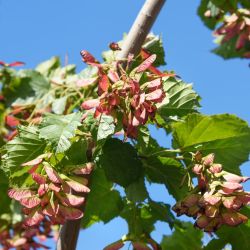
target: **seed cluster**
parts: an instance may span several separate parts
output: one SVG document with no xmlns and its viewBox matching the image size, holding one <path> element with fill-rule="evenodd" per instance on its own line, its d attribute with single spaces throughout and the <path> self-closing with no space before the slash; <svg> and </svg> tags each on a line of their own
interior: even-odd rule
<svg viewBox="0 0 250 250">
<path fill-rule="evenodd" d="M 7 250 L 15 248 L 16 249 L 28 250 L 33 249 L 33 250 L 40 249 L 49 249 L 48 247 L 41 243 L 41 241 L 45 241 L 48 238 L 52 238 L 52 230 L 50 221 L 48 219 L 44 218 L 42 222 L 41 222 L 39 226 L 28 227 L 26 226 L 21 222 L 15 224 L 10 228 L 7 227 L 0 231 L 0 243 L 3 248 L 1 249 Z M 37 241 L 38 238 L 40 242 Z"/>
<path fill-rule="evenodd" d="M 156 58 L 156 54 L 150 55 L 138 66 L 129 70 L 124 70 L 124 62 L 115 61 L 111 64 L 98 64 L 92 55 L 85 51 L 81 53 L 84 61 L 88 64 L 98 67 L 99 72 L 98 83 L 98 98 L 84 101 L 81 106 L 83 109 L 87 110 L 95 108 L 95 116 L 97 117 L 102 114 L 111 115 L 116 121 L 118 117 L 122 117 L 122 124 L 126 136 L 133 138 L 137 137 L 138 126 L 143 125 L 147 122 L 149 118 L 153 119 L 157 108 L 156 104 L 162 102 L 165 96 L 162 83 L 162 74 L 155 70 L 155 69 L 152 65 Z M 127 60 L 127 69 L 131 62 L 133 57 L 130 55 Z"/>
<path fill-rule="evenodd" d="M 179 216 L 184 214 L 193 218 L 196 219 L 195 226 L 205 231 L 210 233 L 215 231 L 224 224 L 231 226 L 236 226 L 247 221 L 249 219 L 238 211 L 244 206 L 250 204 L 250 193 L 244 191 L 241 183 L 247 181 L 250 177 L 243 177 L 222 170 L 222 165 L 214 162 L 214 154 L 210 154 L 203 158 L 199 152 L 193 157 L 194 165 L 192 169 L 193 173 L 197 175 L 198 183 L 191 193 L 187 195 L 184 199 L 176 203 L 173 209 L 177 214 Z"/>
<path fill-rule="evenodd" d="M 91 190 L 87 187 L 88 181 L 86 177 L 93 170 L 93 163 L 87 163 L 80 168 L 76 168 L 72 170 L 72 174 L 68 176 L 58 173 L 48 162 L 44 160 L 44 155 L 29 162 L 22 164 L 24 166 L 31 166 L 29 172 L 36 184 L 35 187 L 18 189 L 13 188 L 8 191 L 9 197 L 19 201 L 23 207 L 23 212 L 27 215 L 24 221 L 24 225 L 29 226 L 34 226 L 39 224 L 45 217 L 49 219 L 52 224 L 64 224 L 66 220 L 73 220 L 81 218 L 83 216 L 83 212 L 77 208 L 85 202 L 84 193 L 87 193 Z"/>
<path fill-rule="evenodd" d="M 250 43 L 250 11 L 245 9 L 242 9 L 242 10 L 236 13 L 234 13 L 230 16 L 226 16 L 225 19 L 224 24 L 220 27 L 214 32 L 216 36 L 224 35 L 221 41 L 219 42 L 222 44 L 231 40 L 237 37 L 235 48 L 237 50 L 239 50 L 243 48 L 248 46 Z M 250 58 L 250 52 L 245 52 L 242 57 L 249 58 Z"/>
</svg>

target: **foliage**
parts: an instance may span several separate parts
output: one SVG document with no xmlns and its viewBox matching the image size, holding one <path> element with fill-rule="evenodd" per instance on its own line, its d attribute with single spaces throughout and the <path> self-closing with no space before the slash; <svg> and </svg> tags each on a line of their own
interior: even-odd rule
<svg viewBox="0 0 250 250">
<path fill-rule="evenodd" d="M 250 58 L 250 36 L 249 38 L 250 30 L 250 15 L 249 8 L 250 10 L 250 5 L 249 1 L 241 0 L 222 1 L 212 0 L 202 0 L 200 5 L 198 9 L 198 14 L 206 26 L 214 31 L 215 29 L 214 34 L 216 37 L 215 43 L 219 45 L 212 51 L 216 54 L 226 59 L 235 58 Z"/>
<path fill-rule="evenodd" d="M 104 249 L 121 249 L 128 240 L 135 249 L 188 249 L 186 245 L 192 249 L 221 249 L 228 243 L 234 247 L 240 244 L 234 235 L 245 235 L 248 231 L 247 214 L 244 209 L 238 212 L 242 206 L 249 203 L 249 193 L 244 191 L 240 183 L 248 179 L 240 176 L 240 165 L 248 160 L 250 149 L 250 129 L 247 123 L 233 115 L 226 114 L 206 116 L 199 113 L 200 98 L 191 85 L 186 83 L 173 72 L 160 71 L 157 67 L 165 64 L 161 37 L 150 34 L 147 38 L 138 57 L 130 56 L 125 60 L 121 61 L 116 58 L 123 41 L 109 45 L 111 49 L 103 53 L 104 62 L 100 63 L 88 51 L 81 51 L 82 59 L 88 66 L 77 75 L 74 65 L 61 66 L 58 58 L 54 57 L 40 64 L 33 70 L 15 70 L 13 66 L 21 66 L 20 62 L 9 64 L 1 63 L 0 80 L 2 86 L 0 95 L 1 153 L 0 179 L 2 203 L 0 210 L 0 242 L 5 249 L 17 248 L 23 243 L 27 249 L 42 247 L 35 239 L 48 236 L 67 220 L 76 220 L 82 218 L 81 225 L 84 229 L 98 222 L 107 223 L 118 216 L 127 221 L 128 233 Z M 204 247 L 201 240 L 204 233 L 200 230 L 178 220 L 172 210 L 178 215 L 185 214 L 196 219 L 196 226 L 219 236 Z M 167 198 L 163 201 L 154 201 L 148 188 L 153 182 L 166 187 L 166 194 L 172 195 L 177 204 L 172 209 Z M 172 138 L 171 148 L 162 147 L 153 139 L 148 125 L 163 128 L 167 136 Z M 174 232 L 171 236 L 164 236 L 161 246 L 151 236 L 158 221 L 168 224 Z M 202 2 L 200 13 L 204 12 L 209 3 L 212 15 L 220 15 L 220 8 L 235 9 L 234 1 L 229 1 L 232 5 L 211 0 Z M 212 19 L 205 19 L 206 24 L 213 29 L 217 24 Z M 213 204 L 207 197 L 207 193 L 220 199 Z M 209 158 L 215 153 L 217 165 Z M 193 180 L 196 175 L 198 181 L 197 188 Z M 232 226 L 243 224 L 232 229 L 223 225 Z M 220 221 L 215 225 L 210 225 L 213 220 Z M 26 234 L 27 226 L 32 233 Z M 201 219 L 209 221 L 203 225 Z M 241 5 L 248 5 L 243 0 Z"/>
</svg>

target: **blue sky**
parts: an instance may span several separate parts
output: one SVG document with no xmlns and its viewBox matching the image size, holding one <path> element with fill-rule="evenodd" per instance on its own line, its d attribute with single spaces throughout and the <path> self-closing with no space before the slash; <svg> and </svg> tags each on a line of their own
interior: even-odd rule
<svg viewBox="0 0 250 250">
<path fill-rule="evenodd" d="M 84 67 L 78 52 L 84 48 L 94 54 L 97 58 L 101 58 L 101 52 L 107 49 L 110 42 L 120 40 L 123 33 L 128 31 L 144 1 L 140 0 L 95 0 L 89 1 L 85 0 L 0 0 L 0 25 L 1 29 L 0 46 L 0 60 L 10 62 L 18 60 L 26 62 L 26 67 L 31 68 L 56 54 L 63 59 L 67 52 L 69 56 L 69 62 L 76 64 L 79 71 Z M 167 69 L 176 71 L 185 81 L 194 83 L 194 88 L 202 97 L 202 105 L 201 112 L 208 114 L 223 113 L 232 113 L 250 122 L 250 69 L 248 65 L 249 61 L 237 59 L 226 61 L 209 52 L 214 46 L 211 31 L 204 26 L 196 13 L 200 0 L 168 0 L 163 9 L 153 28 L 153 33 L 162 34 L 166 53 Z M 78 249 L 100 250 L 106 244 L 116 240 L 126 233 L 126 223 L 118 219 L 104 226 L 100 224 L 81 232 Z M 163 188 L 156 186 L 151 187 L 153 192 L 152 196 L 157 200 L 166 200 L 170 199 Z M 157 226 L 158 232 L 153 234 L 157 240 L 161 240 L 161 235 L 169 233 L 169 228 L 160 222 Z M 162 136 L 162 132 L 153 130 L 154 135 L 165 147 L 169 141 Z M 243 172 L 250 175 L 249 162 L 243 166 Z"/>
</svg>

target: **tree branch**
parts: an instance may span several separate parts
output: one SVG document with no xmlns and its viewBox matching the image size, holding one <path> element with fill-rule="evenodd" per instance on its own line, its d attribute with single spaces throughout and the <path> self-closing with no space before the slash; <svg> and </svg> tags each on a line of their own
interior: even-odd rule
<svg viewBox="0 0 250 250">
<path fill-rule="evenodd" d="M 74 220 L 66 221 L 64 225 L 62 226 L 61 226 L 56 249 L 59 250 L 75 250 L 77 245 L 77 242 L 81 225 L 81 219 L 77 219 L 79 220 Z M 91 162 L 92 160 L 92 156 L 95 146 L 92 140 L 89 143 L 89 147 L 86 153 L 88 161 Z M 87 199 L 87 193 L 84 193 L 83 196 L 85 200 L 83 204 L 79 209 L 84 213 L 86 205 Z M 88 181 L 88 186 L 90 186 L 91 179 L 93 170 L 90 174 L 86 175 L 85 177 Z M 81 193 L 74 193 L 79 196 L 83 194 Z"/>
<path fill-rule="evenodd" d="M 128 34 L 122 47 L 122 50 L 118 56 L 120 60 L 121 59 L 127 58 L 128 54 L 130 53 L 136 55 L 139 53 L 143 43 L 151 28 L 166 0 L 146 0 L 146 1 L 133 24 Z"/>
<path fill-rule="evenodd" d="M 79 220 L 67 220 L 63 226 L 61 226 L 58 240 L 56 249 L 59 250 L 75 250 L 77 245 L 77 241 L 78 239 L 79 233 L 81 226 L 81 219 L 77 219 Z M 84 213 L 86 205 L 87 199 L 87 193 L 85 193 L 83 197 L 85 198 L 85 202 L 83 204 L 79 209 Z M 84 178 L 88 179 L 88 186 L 90 186 L 91 177 L 92 173 L 90 173 Z M 83 194 L 77 193 L 73 193 L 79 196 Z"/>
<path fill-rule="evenodd" d="M 166 0 L 147 0 L 139 13 L 126 38 L 119 56 L 120 59 L 127 58 L 129 53 L 136 55 L 138 54 L 144 41 L 152 26 L 158 15 Z M 67 221 L 61 228 L 59 238 L 57 244 L 57 250 L 72 250 L 76 249 L 77 241 L 79 233 L 80 228 L 81 220 L 77 220 L 73 221 Z M 84 211 L 85 207 L 86 201 L 85 202 L 81 209 Z"/>
</svg>

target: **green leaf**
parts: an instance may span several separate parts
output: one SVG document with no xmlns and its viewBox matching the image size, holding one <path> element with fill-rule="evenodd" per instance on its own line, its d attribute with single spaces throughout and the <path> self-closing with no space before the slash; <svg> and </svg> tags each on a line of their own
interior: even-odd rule
<svg viewBox="0 0 250 250">
<path fill-rule="evenodd" d="M 47 93 L 50 88 L 50 84 L 46 78 L 40 73 L 36 71 L 32 70 L 22 70 L 20 71 L 19 72 L 19 76 L 23 78 L 29 78 L 29 84 L 32 88 L 37 98 Z"/>
<path fill-rule="evenodd" d="M 80 80 L 81 78 L 88 79 L 97 78 L 98 76 L 98 68 L 93 66 L 89 66 L 87 67 L 79 73 Z"/>
<path fill-rule="evenodd" d="M 105 143 L 103 147 L 103 152 L 100 156 L 100 164 L 104 170 L 108 180 L 112 181 L 124 187 L 126 187 L 140 178 L 142 173 L 142 164 L 138 157 L 135 149 L 128 143 L 124 143 L 118 139 L 110 138 Z"/>
<path fill-rule="evenodd" d="M 97 135 L 97 139 L 98 141 L 104 139 L 105 139 L 109 136 L 115 133 L 115 127 L 113 118 L 110 116 L 102 115 L 100 121 L 98 128 Z"/>
<path fill-rule="evenodd" d="M 66 156 L 62 159 L 61 163 L 63 166 L 72 165 L 80 165 L 85 163 L 89 160 L 87 160 L 87 155 L 86 153 L 88 148 L 88 144 L 86 140 L 80 139 L 72 144 L 68 150 L 64 153 L 65 155 Z"/>
<path fill-rule="evenodd" d="M 150 208 L 153 215 L 158 221 L 160 221 L 168 223 L 171 228 L 172 228 L 174 224 L 175 218 L 172 212 L 171 211 L 171 206 L 162 202 L 156 202 L 152 200 L 150 200 L 149 203 Z"/>
<path fill-rule="evenodd" d="M 177 250 L 175 249 L 182 250 L 201 250 L 202 248 L 202 239 L 203 235 L 202 231 L 195 228 L 194 227 L 192 223 L 188 222 L 182 222 L 182 227 L 175 227 L 175 230 L 172 235 L 164 236 L 162 240 L 161 247 L 162 245 L 162 250 Z"/>
<path fill-rule="evenodd" d="M 39 64 L 36 68 L 37 71 L 44 75 L 48 77 L 52 72 L 53 71 L 57 68 L 60 67 L 60 61 L 59 57 L 52 57 L 52 58 L 46 61 Z"/>
<path fill-rule="evenodd" d="M 169 193 L 177 200 L 179 200 L 185 196 L 188 191 L 186 181 L 182 184 L 184 184 L 181 188 L 180 186 L 186 173 L 180 162 L 171 158 L 161 157 L 157 156 L 159 157 L 150 157 L 146 159 L 143 161 L 146 173 L 149 179 L 153 182 L 165 184 L 167 188 Z"/>
<path fill-rule="evenodd" d="M 51 143 L 53 150 L 57 153 L 61 153 L 66 151 L 71 146 L 71 142 L 70 139 L 75 136 L 75 134 L 77 127 L 81 125 L 80 120 L 81 122 L 81 113 L 79 112 L 77 113 L 73 113 L 65 116 L 61 115 L 51 114 L 49 113 L 45 115 L 40 126 L 40 137 L 45 139 L 50 143 Z"/>
<path fill-rule="evenodd" d="M 4 213 L 5 213 L 9 212 L 10 208 L 11 199 L 8 197 L 7 193 L 9 185 L 8 183 L 8 179 L 4 172 L 1 169 L 0 172 L 0 193 L 1 201 L 0 212 L 0 216 Z"/>
<path fill-rule="evenodd" d="M 229 11 L 236 10 L 238 6 L 237 7 L 238 3 L 238 0 L 211 0 L 211 2 L 219 8 L 225 11 L 225 12 Z"/>
<path fill-rule="evenodd" d="M 163 84 L 164 86 L 164 90 L 167 95 L 169 102 L 160 106 L 158 109 L 158 114 L 166 121 L 168 120 L 170 116 L 175 116 L 182 117 L 188 114 L 193 112 L 197 112 L 197 108 L 200 107 L 199 102 L 200 98 L 196 92 L 192 89 L 192 84 L 188 84 L 184 82 L 173 77 L 172 77 L 165 79 Z"/>
<path fill-rule="evenodd" d="M 143 178 L 141 178 L 135 182 L 131 183 L 125 190 L 127 198 L 131 201 L 134 202 L 142 202 L 148 197 L 148 193 L 146 188 L 145 183 Z"/>
<path fill-rule="evenodd" d="M 2 90 L 2 94 L 5 96 L 6 100 L 7 106 L 11 106 L 13 102 L 15 102 L 17 99 L 20 103 L 20 99 L 21 101 L 31 99 L 31 104 L 34 100 L 34 92 L 32 88 L 29 83 L 30 79 L 28 78 L 21 78 L 18 76 L 12 76 L 8 81 L 3 84 Z"/>
<path fill-rule="evenodd" d="M 8 83 L 3 85 L 3 93 L 7 100 L 8 105 L 13 105 L 13 103 L 16 105 L 23 105 L 34 104 L 34 102 L 49 91 L 50 87 L 50 85 L 46 78 L 38 72 L 33 70 L 20 70 L 15 75 L 10 78 Z"/>
<path fill-rule="evenodd" d="M 224 249 L 225 245 L 227 244 L 226 241 L 219 239 L 212 239 L 206 246 L 201 249 L 206 250 L 220 250 Z"/>
<path fill-rule="evenodd" d="M 214 18 L 219 14 L 219 10 L 221 10 L 213 4 L 210 0 L 202 0 L 199 7 L 197 12 L 203 22 L 207 27 L 211 29 L 215 29 L 216 25 L 219 21 L 218 18 Z M 204 15 L 207 10 L 210 10 L 211 12 L 211 17 L 207 17 Z"/>
<path fill-rule="evenodd" d="M 67 96 L 63 96 L 63 97 L 57 99 L 56 98 L 52 104 L 52 110 L 55 114 L 59 114 L 59 115 L 64 113 L 67 101 Z"/>
<path fill-rule="evenodd" d="M 34 127 L 27 127 L 21 126 L 17 129 L 19 130 L 19 135 L 5 145 L 6 154 L 3 157 L 3 164 L 1 167 L 6 174 L 12 178 L 11 183 L 14 184 L 20 183 L 21 185 L 27 177 L 27 169 L 20 166 L 21 164 L 29 161 L 34 159 L 40 155 L 44 153 L 44 148 L 45 150 L 46 145 L 45 141 L 39 137 L 38 130 Z"/>
<path fill-rule="evenodd" d="M 170 206 L 160 202 L 155 202 L 151 200 L 146 204 L 144 203 L 136 204 L 132 202 L 127 202 L 122 212 L 121 213 L 121 217 L 127 221 L 129 229 L 129 234 L 133 237 L 142 237 L 140 236 L 150 234 L 155 228 L 154 226 L 157 221 L 162 221 L 168 223 L 172 226 L 173 224 L 174 217 L 170 210 Z"/>
<path fill-rule="evenodd" d="M 157 57 L 154 63 L 154 66 L 158 67 L 163 65 L 167 65 L 166 64 L 164 57 L 165 59 L 165 54 L 163 46 L 162 39 L 161 37 L 152 33 L 150 33 L 146 38 L 144 43 L 142 47 L 152 54 L 156 54 L 157 56 Z"/>
<path fill-rule="evenodd" d="M 118 191 L 112 189 L 113 184 L 106 179 L 105 174 L 103 170 L 99 168 L 94 171 L 91 180 L 91 184 L 90 189 L 91 191 L 88 196 L 85 210 L 85 214 L 82 220 L 82 227 L 85 228 L 90 226 L 94 223 L 101 221 L 105 223 L 109 222 L 109 221 L 118 216 L 123 207 L 122 201 Z"/>
<path fill-rule="evenodd" d="M 209 153 L 215 153 L 216 158 L 216 162 L 223 164 L 223 168 L 228 171 L 238 174 L 240 174 L 239 165 L 248 160 L 250 149 L 250 129 L 247 123 L 233 115 L 226 114 L 209 116 L 205 116 L 198 114 L 192 114 L 187 116 L 186 120 L 183 122 L 178 122 L 173 125 L 173 144 L 175 148 L 181 149 L 182 153 L 201 151 L 205 155 Z"/>
<path fill-rule="evenodd" d="M 150 133 L 148 128 L 143 126 L 141 127 L 140 127 L 138 132 L 137 143 L 136 147 L 141 156 L 146 156 L 150 155 L 155 152 L 158 152 L 164 149 L 165 148 L 160 147 L 156 140 L 150 136 Z"/>
<path fill-rule="evenodd" d="M 240 2 L 243 7 L 244 8 L 249 9 L 250 7 L 250 1 L 248 0 L 240 0 Z"/>
</svg>

